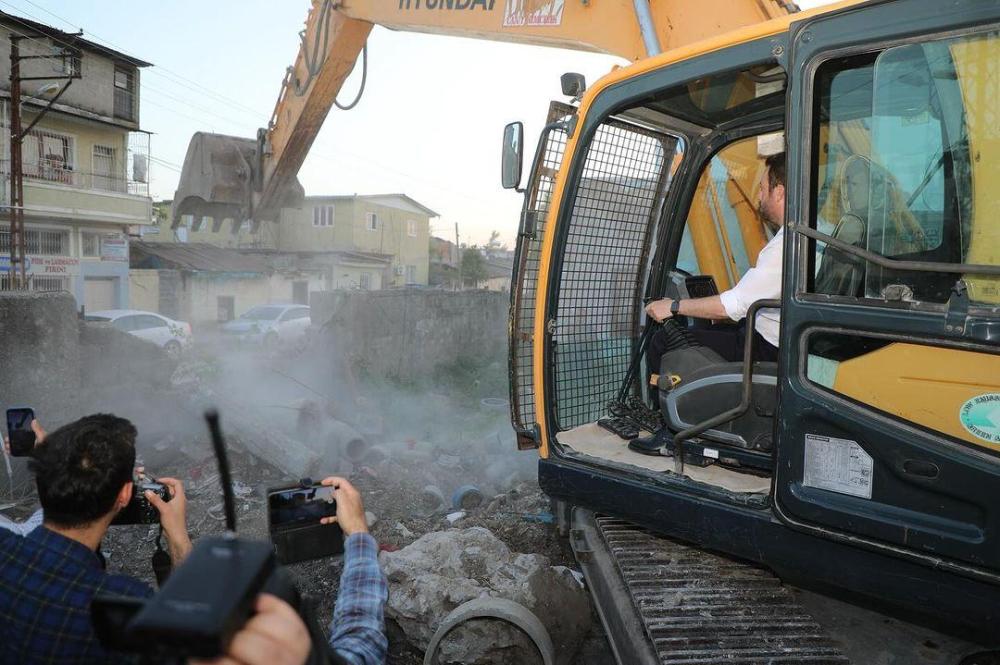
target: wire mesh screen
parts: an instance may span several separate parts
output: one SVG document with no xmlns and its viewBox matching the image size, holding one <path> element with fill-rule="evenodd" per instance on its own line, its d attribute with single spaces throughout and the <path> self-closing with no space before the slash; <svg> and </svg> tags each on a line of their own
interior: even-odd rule
<svg viewBox="0 0 1000 665">
<path fill-rule="evenodd" d="M 564 246 L 556 320 L 553 336 L 556 420 L 561 430 L 592 422 L 604 415 L 608 404 L 616 395 L 626 375 L 637 340 L 641 297 L 650 231 L 663 203 L 669 163 L 677 143 L 673 138 L 617 121 L 610 121 L 599 128 L 588 150 Z"/>
<path fill-rule="evenodd" d="M 532 374 L 533 352 L 533 334 L 537 281 L 545 219 L 554 188 L 556 174 L 562 163 L 567 137 L 565 129 L 552 129 L 546 136 L 529 184 L 528 194 L 522 214 L 533 220 L 534 232 L 519 235 L 515 258 L 511 297 L 510 384 L 512 417 L 516 428 L 524 433 L 530 431 L 535 423 L 534 387 Z M 574 107 L 554 101 L 550 106 L 546 124 L 568 120 L 576 111 Z"/>
</svg>

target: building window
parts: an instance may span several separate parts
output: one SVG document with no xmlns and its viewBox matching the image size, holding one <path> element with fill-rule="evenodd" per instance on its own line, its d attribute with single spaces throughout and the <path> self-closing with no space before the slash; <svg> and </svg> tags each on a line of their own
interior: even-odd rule
<svg viewBox="0 0 1000 665">
<path fill-rule="evenodd" d="M 377 231 L 379 227 L 379 219 L 377 213 L 370 212 L 366 214 L 366 226 L 367 230 L 372 231 Z"/>
<path fill-rule="evenodd" d="M 70 256 L 70 235 L 68 230 L 35 229 L 27 228 L 24 233 L 25 245 L 25 253 L 29 255 Z M 8 227 L 0 227 L 0 254 L 8 254 L 10 250 L 10 235 Z"/>
<path fill-rule="evenodd" d="M 411 284 L 416 283 L 416 265 L 407 265 L 405 274 L 406 278 L 406 283 Z"/>
<path fill-rule="evenodd" d="M 414 220 L 407 220 L 407 232 L 410 237 L 417 237 L 417 222 Z"/>
<path fill-rule="evenodd" d="M 371 290 L 371 274 L 367 272 L 361 272 L 359 278 L 359 287 L 364 290 Z"/>
<path fill-rule="evenodd" d="M 95 145 L 93 149 L 93 188 L 103 190 L 125 192 L 125 180 L 119 176 L 116 166 L 116 150 L 112 147 L 100 145 Z"/>
<path fill-rule="evenodd" d="M 135 72 L 127 68 L 116 66 L 114 76 L 114 117 L 131 121 L 136 120 L 135 113 Z"/>
<path fill-rule="evenodd" d="M 331 206 L 317 206 L 313 208 L 313 227 L 332 227 L 334 223 L 334 206 L 330 205 Z"/>
<path fill-rule="evenodd" d="M 55 230 L 26 228 L 25 233 L 25 253 L 31 255 L 70 256 L 70 242 L 68 230 Z M 10 250 L 10 238 L 9 227 L 0 227 L 0 255 L 9 254 Z"/>
<path fill-rule="evenodd" d="M 40 130 L 33 130 L 22 140 L 22 170 L 25 177 L 66 184 L 74 184 L 73 174 L 74 170 L 73 160 L 75 149 L 73 137 Z"/>
<path fill-rule="evenodd" d="M 99 258 L 101 255 L 101 241 L 100 234 L 96 233 L 82 232 L 81 254 L 84 258 Z"/>
</svg>

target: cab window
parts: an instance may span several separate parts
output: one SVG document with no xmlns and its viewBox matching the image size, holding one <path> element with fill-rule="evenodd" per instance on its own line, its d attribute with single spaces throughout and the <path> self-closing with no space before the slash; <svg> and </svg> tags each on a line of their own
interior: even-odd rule
<svg viewBox="0 0 1000 665">
<path fill-rule="evenodd" d="M 818 185 L 813 201 L 813 226 L 844 242 L 896 260 L 1000 265 L 1000 175 L 995 166 L 1000 158 L 1000 124 L 995 121 L 994 103 L 1000 91 L 995 64 L 1000 56 L 997 31 L 894 47 L 877 54 L 828 62 L 818 71 L 814 173 Z M 990 276 L 963 275 L 960 271 L 934 273 L 880 268 L 852 254 L 818 244 L 813 270 L 812 292 L 852 298 L 938 303 L 947 302 L 958 279 L 966 281 L 973 304 L 1000 305 L 1000 279 Z"/>
</svg>

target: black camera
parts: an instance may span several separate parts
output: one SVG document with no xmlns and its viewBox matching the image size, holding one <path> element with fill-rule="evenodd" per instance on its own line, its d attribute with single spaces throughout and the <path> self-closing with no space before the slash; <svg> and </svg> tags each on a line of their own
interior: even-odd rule
<svg viewBox="0 0 1000 665">
<path fill-rule="evenodd" d="M 145 496 L 145 491 L 152 491 L 165 501 L 170 501 L 171 497 L 169 488 L 150 476 L 144 475 L 136 475 L 133 480 L 133 492 L 129 503 L 116 516 L 112 522 L 113 525 L 157 524 L 160 520 L 158 511 Z"/>
</svg>

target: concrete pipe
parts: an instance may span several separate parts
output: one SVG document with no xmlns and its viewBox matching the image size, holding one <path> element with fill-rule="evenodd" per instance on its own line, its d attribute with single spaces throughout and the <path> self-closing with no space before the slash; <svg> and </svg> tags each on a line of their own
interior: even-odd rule
<svg viewBox="0 0 1000 665">
<path fill-rule="evenodd" d="M 425 654 L 423 665 L 438 665 L 437 652 L 440 644 L 449 632 L 466 621 L 477 619 L 497 619 L 513 625 L 528 635 L 538 650 L 544 665 L 555 665 L 555 649 L 548 631 L 536 615 L 522 605 L 508 599 L 487 597 L 481 597 L 462 604 L 448 614 L 431 639 Z"/>
<path fill-rule="evenodd" d="M 340 457 L 349 461 L 353 464 L 359 464 L 363 462 L 369 450 L 369 442 L 355 429 L 343 422 L 334 420 L 327 420 L 324 424 L 324 431 L 323 438 L 329 451 L 335 450 Z"/>
</svg>

